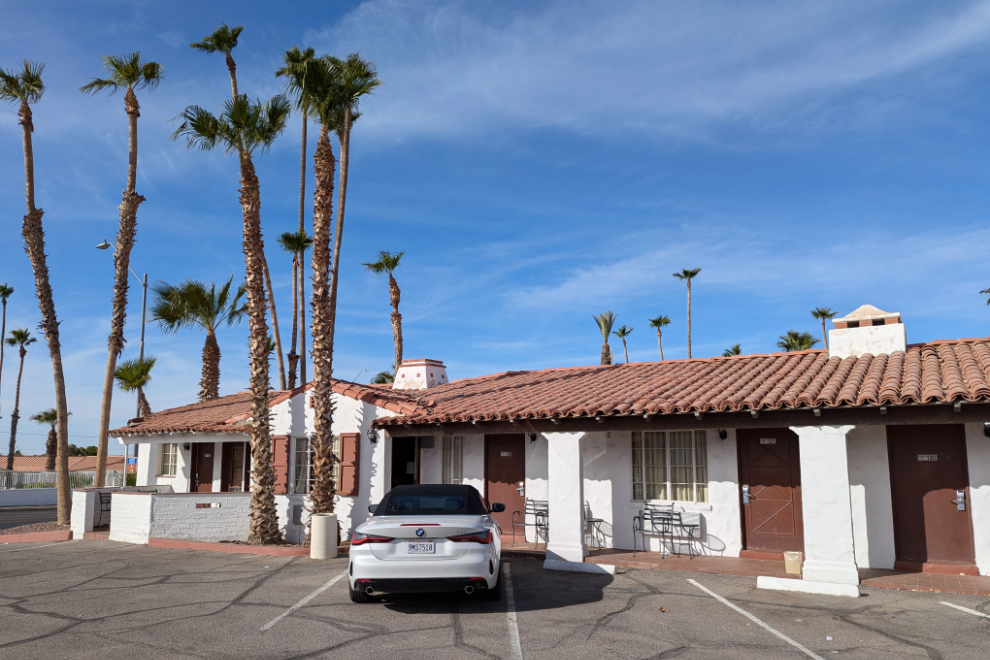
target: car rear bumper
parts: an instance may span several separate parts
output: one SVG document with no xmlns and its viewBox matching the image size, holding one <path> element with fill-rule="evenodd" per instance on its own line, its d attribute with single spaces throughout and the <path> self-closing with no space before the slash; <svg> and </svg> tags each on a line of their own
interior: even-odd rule
<svg viewBox="0 0 990 660">
<path fill-rule="evenodd" d="M 371 587 L 375 593 L 443 593 L 464 592 L 467 586 L 479 591 L 490 587 L 485 579 L 455 578 L 402 578 L 380 579 L 365 579 L 359 578 L 354 581 L 354 588 L 364 591 Z"/>
</svg>

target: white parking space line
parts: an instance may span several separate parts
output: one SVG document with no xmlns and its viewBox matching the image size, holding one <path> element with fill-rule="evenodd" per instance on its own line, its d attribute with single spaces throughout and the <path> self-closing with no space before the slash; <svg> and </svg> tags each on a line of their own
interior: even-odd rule
<svg viewBox="0 0 990 660">
<path fill-rule="evenodd" d="M 511 656 L 514 660 L 522 660 L 523 656 L 522 653 L 515 606 L 514 595 L 512 584 L 510 567 L 507 563 L 503 565 L 507 606 L 507 622 L 509 631 Z"/>
<path fill-rule="evenodd" d="M 265 631 L 271 628 L 279 622 L 290 615 L 295 611 L 305 605 L 317 596 L 338 582 L 346 576 L 346 570 L 330 580 L 319 588 L 302 599 L 283 613 L 271 621 L 262 626 L 260 630 Z"/>
<path fill-rule="evenodd" d="M 941 601 L 940 600 L 940 604 L 956 609 L 969 614 L 981 617 L 990 618 L 990 614 L 988 614 L 975 610 L 961 606 L 949 602 Z"/>
<path fill-rule="evenodd" d="M 708 594 L 723 604 L 743 615 L 755 623 L 796 648 L 801 651 L 809 657 L 818 660 L 825 660 L 821 657 L 799 643 L 773 628 L 753 615 L 732 603 L 723 597 L 715 593 L 692 579 L 686 580 Z"/>
<path fill-rule="evenodd" d="M 30 550 L 57 545 L 61 545 L 63 543 L 72 543 L 71 539 L 70 541 L 65 541 L 38 546 L 35 546 L 10 550 L 6 550 L 0 551 L 0 553 L 4 553 L 21 551 Z"/>
</svg>

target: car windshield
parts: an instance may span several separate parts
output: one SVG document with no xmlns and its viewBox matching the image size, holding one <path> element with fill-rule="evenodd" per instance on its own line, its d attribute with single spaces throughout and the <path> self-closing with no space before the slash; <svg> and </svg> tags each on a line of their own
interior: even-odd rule
<svg viewBox="0 0 990 660">
<path fill-rule="evenodd" d="M 438 489 L 424 489 L 417 493 L 419 487 L 397 488 L 389 493 L 385 501 L 374 511 L 376 515 L 485 515 L 488 511 L 478 492 L 472 488 L 459 489 L 455 492 Z"/>
</svg>

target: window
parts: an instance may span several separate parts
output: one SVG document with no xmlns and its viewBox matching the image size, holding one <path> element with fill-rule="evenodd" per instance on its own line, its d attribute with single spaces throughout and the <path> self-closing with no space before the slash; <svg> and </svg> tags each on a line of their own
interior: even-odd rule
<svg viewBox="0 0 990 660">
<path fill-rule="evenodd" d="M 159 472 L 159 476 L 176 476 L 177 468 L 177 463 L 178 445 L 173 443 L 165 443 L 160 446 Z"/>
<path fill-rule="evenodd" d="M 444 436 L 442 439 L 442 484 L 462 484 L 463 474 L 463 436 Z"/>
<path fill-rule="evenodd" d="M 305 494 L 311 492 L 315 479 L 315 474 L 313 466 L 314 456 L 310 438 L 295 438 L 294 455 L 293 492 L 299 494 Z M 339 485 L 340 466 L 339 462 L 340 444 L 340 436 L 335 434 L 332 438 L 332 450 L 334 458 L 332 472 L 335 488 Z"/>
<path fill-rule="evenodd" d="M 706 432 L 702 430 L 689 431 L 649 432 L 632 432 L 632 459 L 633 499 L 638 501 L 651 500 L 662 500 L 708 502 L 707 441 Z"/>
</svg>

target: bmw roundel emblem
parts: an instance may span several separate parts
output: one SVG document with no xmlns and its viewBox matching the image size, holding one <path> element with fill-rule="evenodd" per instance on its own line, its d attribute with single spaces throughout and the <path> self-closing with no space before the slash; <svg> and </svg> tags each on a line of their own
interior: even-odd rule
<svg viewBox="0 0 990 660">
<path fill-rule="evenodd" d="M 421 528 L 418 528 L 416 531 L 416 535 L 419 537 L 423 537 L 425 534 L 425 530 Z"/>
</svg>

